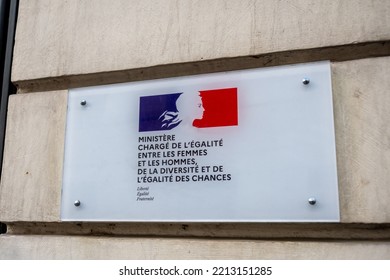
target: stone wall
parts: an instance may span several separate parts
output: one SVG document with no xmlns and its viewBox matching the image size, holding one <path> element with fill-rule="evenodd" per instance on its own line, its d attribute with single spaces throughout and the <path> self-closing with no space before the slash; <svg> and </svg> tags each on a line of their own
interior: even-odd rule
<svg viewBox="0 0 390 280">
<path fill-rule="evenodd" d="M 18 94 L 11 96 L 9 102 L 4 158 L 0 189 L 0 220 L 8 225 L 8 233 L 0 236 L 1 259 L 40 259 L 63 258 L 90 259 L 200 259 L 386 259 L 390 258 L 390 95 L 390 40 L 390 1 L 371 0 L 323 1 L 310 0 L 288 1 L 236 1 L 232 0 L 152 1 L 103 0 L 91 1 L 72 0 L 68 1 L 20 0 L 12 74 L 12 82 L 18 86 Z M 315 61 L 331 60 L 341 219 L 340 223 L 325 224 L 311 223 L 218 224 L 214 223 L 177 224 L 163 223 L 65 223 L 60 221 L 60 209 L 67 94 L 68 88 L 231 70 Z"/>
</svg>

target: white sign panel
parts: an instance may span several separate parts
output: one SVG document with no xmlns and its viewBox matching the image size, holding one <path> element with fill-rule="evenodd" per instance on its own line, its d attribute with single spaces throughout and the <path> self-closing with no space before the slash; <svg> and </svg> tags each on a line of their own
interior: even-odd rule
<svg viewBox="0 0 390 280">
<path fill-rule="evenodd" d="M 329 61 L 307 64 L 236 71 L 75 89 L 69 90 L 61 216 L 63 221 L 150 221 L 227 222 L 330 222 L 339 221 L 338 194 L 330 69 Z"/>
</svg>

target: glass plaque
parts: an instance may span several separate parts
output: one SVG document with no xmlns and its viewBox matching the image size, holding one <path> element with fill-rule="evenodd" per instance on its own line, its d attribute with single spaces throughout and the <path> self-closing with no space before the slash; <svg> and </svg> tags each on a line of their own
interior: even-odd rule
<svg viewBox="0 0 390 280">
<path fill-rule="evenodd" d="M 61 218 L 65 221 L 229 222 L 339 222 L 339 208 L 330 66 L 329 62 L 312 63 L 170 78 L 74 89 L 69 90 L 64 163 Z"/>
</svg>

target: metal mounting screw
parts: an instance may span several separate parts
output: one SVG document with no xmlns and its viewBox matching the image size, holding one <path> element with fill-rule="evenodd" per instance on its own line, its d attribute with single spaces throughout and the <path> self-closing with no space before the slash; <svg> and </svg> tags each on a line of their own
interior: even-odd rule
<svg viewBox="0 0 390 280">
<path fill-rule="evenodd" d="M 302 82 L 304 85 L 308 85 L 310 83 L 310 79 L 308 78 L 304 78 L 303 77 Z"/>
<path fill-rule="evenodd" d="M 82 204 L 81 203 L 79 200 L 76 200 L 74 203 L 75 206 L 78 207 Z"/>
<path fill-rule="evenodd" d="M 83 100 L 79 103 L 83 106 L 85 106 L 87 103 L 87 101 L 85 100 Z"/>
<path fill-rule="evenodd" d="M 312 197 L 311 196 L 308 200 L 308 203 L 311 205 L 315 205 L 316 203 L 316 198 Z"/>
</svg>

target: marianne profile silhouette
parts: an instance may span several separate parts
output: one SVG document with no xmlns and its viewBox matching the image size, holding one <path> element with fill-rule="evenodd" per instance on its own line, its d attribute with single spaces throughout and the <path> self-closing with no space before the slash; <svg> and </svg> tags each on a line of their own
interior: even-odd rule
<svg viewBox="0 0 390 280">
<path fill-rule="evenodd" d="M 193 129 L 193 120 L 199 118 L 199 119 L 203 118 L 204 110 L 200 96 L 198 90 L 193 92 L 185 93 L 178 99 L 176 104 L 179 112 L 179 118 L 181 122 L 180 126 L 187 129 Z"/>
<path fill-rule="evenodd" d="M 195 127 L 200 128 L 227 126 L 238 126 L 237 89 L 237 88 L 204 90 L 194 93 L 183 94 L 182 92 L 159 95 L 146 96 L 140 97 L 139 126 L 139 132 L 154 131 L 170 130 L 176 127 L 180 124 L 183 128 L 188 129 Z"/>
</svg>

